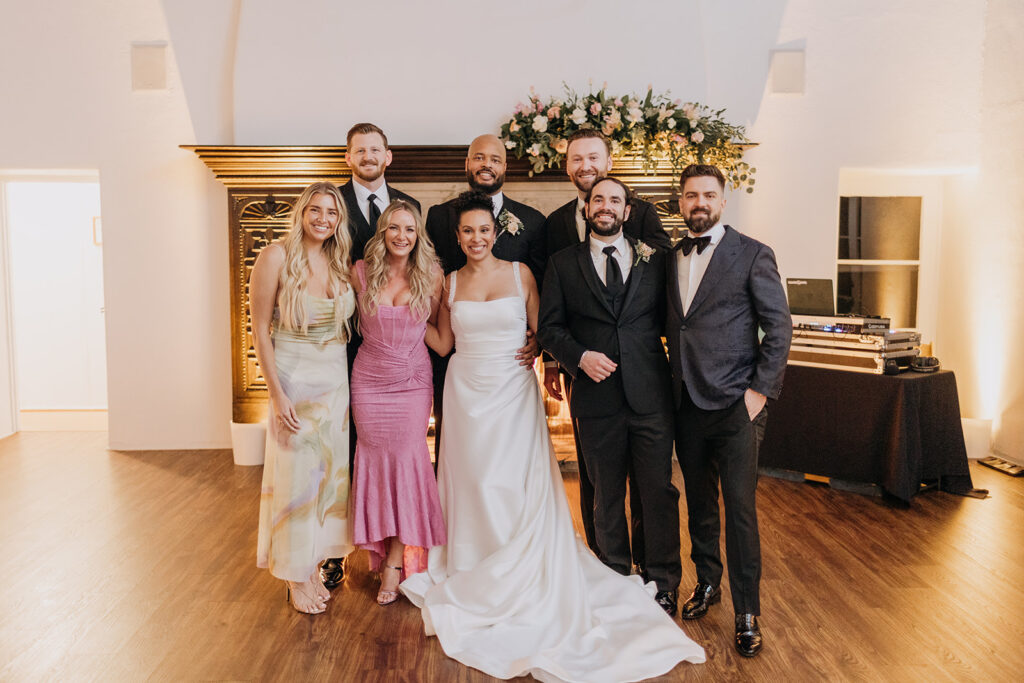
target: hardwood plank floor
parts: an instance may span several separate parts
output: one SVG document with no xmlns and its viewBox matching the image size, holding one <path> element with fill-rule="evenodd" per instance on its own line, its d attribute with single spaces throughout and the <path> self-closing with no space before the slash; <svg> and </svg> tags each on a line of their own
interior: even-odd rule
<svg viewBox="0 0 1024 683">
<path fill-rule="evenodd" d="M 19 433 L 0 441 L 0 681 L 222 680 L 483 681 L 491 679 L 446 658 L 435 639 L 424 637 L 418 611 L 405 601 L 382 609 L 373 603 L 377 582 L 368 574 L 365 553 L 355 553 L 347 578 L 323 616 L 302 616 L 287 607 L 283 585 L 255 566 L 256 519 L 262 468 L 234 467 L 229 451 L 120 453 L 106 450 L 104 432 Z M 807 680 L 1020 680 L 1024 653 L 1024 481 L 972 465 L 975 485 L 992 490 L 992 498 L 979 500 L 933 491 L 918 495 L 910 508 L 824 486 L 763 477 L 758 490 L 764 561 L 762 600 L 765 650 L 754 660 L 740 658 L 732 648 L 732 611 L 728 596 L 703 619 L 680 626 L 707 649 L 709 660 L 705 665 L 681 665 L 660 680 L 802 681 Z M 575 475 L 567 474 L 566 485 L 578 526 Z M 692 566 L 684 556 L 684 592 L 695 582 Z"/>
</svg>

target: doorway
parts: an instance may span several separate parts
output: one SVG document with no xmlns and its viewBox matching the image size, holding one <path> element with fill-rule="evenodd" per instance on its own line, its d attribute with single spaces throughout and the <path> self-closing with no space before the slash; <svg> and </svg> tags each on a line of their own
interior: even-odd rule
<svg viewBox="0 0 1024 683">
<path fill-rule="evenodd" d="M 3 201 L 7 270 L 9 336 L 17 429 L 21 431 L 105 431 L 107 427 L 106 361 L 102 263 L 102 224 L 98 175 L 92 172 L 79 175 L 55 177 L 12 176 L 0 179 L 0 197 Z"/>
</svg>

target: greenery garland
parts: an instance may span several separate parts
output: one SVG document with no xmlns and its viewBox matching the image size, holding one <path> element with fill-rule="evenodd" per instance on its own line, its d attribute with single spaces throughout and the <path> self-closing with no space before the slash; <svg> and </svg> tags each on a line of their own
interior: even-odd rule
<svg viewBox="0 0 1024 683">
<path fill-rule="evenodd" d="M 551 98 L 544 104 L 531 86 L 528 104 L 518 103 L 512 116 L 501 128 L 501 136 L 507 149 L 519 158 L 527 155 L 532 166 L 531 175 L 562 164 L 567 150 L 567 139 L 576 129 L 598 128 L 610 139 L 614 155 L 632 154 L 642 159 L 644 173 L 654 173 L 662 161 L 668 161 L 673 169 L 673 183 L 677 182 L 680 171 L 691 163 L 713 164 L 721 169 L 733 189 L 745 188 L 748 193 L 753 191 L 755 169 L 742 160 L 745 144 L 750 144 L 743 127 L 730 124 L 721 117 L 725 110 L 713 110 L 705 105 L 669 99 L 668 93 L 655 94 L 649 84 L 645 96 L 613 96 L 606 93 L 607 83 L 598 92 L 579 96 L 566 85 L 564 98 Z"/>
</svg>

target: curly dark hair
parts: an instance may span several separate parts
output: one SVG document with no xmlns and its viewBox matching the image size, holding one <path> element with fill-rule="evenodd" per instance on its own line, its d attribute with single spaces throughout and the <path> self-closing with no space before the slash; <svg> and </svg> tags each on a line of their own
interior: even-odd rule
<svg viewBox="0 0 1024 683">
<path fill-rule="evenodd" d="M 584 199 L 585 203 L 589 203 L 594 188 L 599 184 L 606 182 L 612 182 L 622 188 L 625 195 L 625 199 L 627 203 L 632 203 L 635 198 L 635 194 L 631 188 L 623 181 L 616 177 L 610 176 L 606 176 L 594 182 Z"/>
<path fill-rule="evenodd" d="M 463 214 L 469 211 L 478 210 L 483 210 L 493 217 L 493 210 L 494 205 L 492 199 L 486 194 L 477 190 L 470 190 L 460 194 L 453 202 L 453 206 L 456 216 L 456 224 Z"/>
</svg>

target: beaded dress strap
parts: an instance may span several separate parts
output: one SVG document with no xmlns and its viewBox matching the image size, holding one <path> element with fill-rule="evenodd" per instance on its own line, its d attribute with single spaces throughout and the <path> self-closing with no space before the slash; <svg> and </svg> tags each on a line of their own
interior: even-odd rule
<svg viewBox="0 0 1024 683">
<path fill-rule="evenodd" d="M 519 297 L 525 299 L 521 282 L 520 270 L 520 266 L 519 262 L 512 262 L 514 279 L 517 291 Z"/>
<path fill-rule="evenodd" d="M 450 310 L 454 302 L 455 291 L 456 287 L 456 280 L 457 272 L 455 271 L 451 272 L 450 286 L 450 290 L 448 298 L 448 304 Z"/>
</svg>

